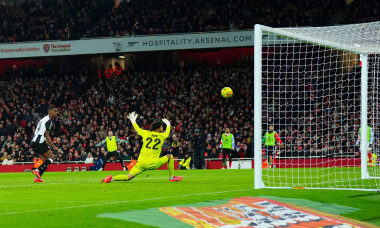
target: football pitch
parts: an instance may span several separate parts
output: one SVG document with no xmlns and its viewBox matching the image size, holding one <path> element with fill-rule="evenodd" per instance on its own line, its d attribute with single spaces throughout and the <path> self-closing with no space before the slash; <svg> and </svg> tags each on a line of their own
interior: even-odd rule
<svg viewBox="0 0 380 228">
<path fill-rule="evenodd" d="M 189 205 L 248 196 L 265 198 L 272 197 L 291 199 L 304 199 L 322 204 L 326 206 L 333 205 L 339 205 L 356 209 L 357 210 L 340 214 L 342 216 L 366 222 L 380 226 L 380 193 L 375 192 L 340 190 L 320 190 L 270 189 L 254 190 L 254 170 L 242 170 L 176 170 L 175 174 L 185 176 L 181 182 L 168 182 L 168 170 L 159 170 L 146 172 L 129 182 L 114 182 L 107 184 L 99 183 L 100 180 L 108 175 L 115 175 L 124 173 L 120 171 L 88 172 L 46 172 L 43 177 L 46 183 L 33 183 L 34 176 L 30 173 L 0 173 L 0 181 L 0 227 L 117 227 L 150 227 L 145 221 L 137 222 L 102 217 L 98 215 L 133 211 L 137 212 L 149 209 L 179 205 Z M 149 215 L 144 220 L 150 220 Z"/>
</svg>

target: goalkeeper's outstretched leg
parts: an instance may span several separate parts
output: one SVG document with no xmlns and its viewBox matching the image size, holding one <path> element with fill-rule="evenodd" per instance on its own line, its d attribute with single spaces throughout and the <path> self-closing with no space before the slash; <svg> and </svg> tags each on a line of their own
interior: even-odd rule
<svg viewBox="0 0 380 228">
<path fill-rule="evenodd" d="M 151 164 L 147 165 L 142 163 L 137 162 L 135 166 L 132 169 L 127 175 L 118 175 L 114 177 L 111 176 L 113 175 L 110 175 L 100 181 L 103 183 L 109 183 L 113 181 L 128 181 L 132 179 L 136 176 L 148 170 L 158 169 L 159 168 L 168 162 L 169 180 L 171 182 L 176 182 L 181 180 L 184 178 L 181 176 L 177 176 L 179 177 L 174 176 L 174 159 L 172 155 L 168 153 L 168 155 L 161 157 L 153 168 Z"/>
</svg>

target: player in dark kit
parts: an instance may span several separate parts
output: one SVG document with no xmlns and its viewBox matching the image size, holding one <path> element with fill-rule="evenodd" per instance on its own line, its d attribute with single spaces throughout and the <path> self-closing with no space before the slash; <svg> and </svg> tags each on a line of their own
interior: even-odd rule
<svg viewBox="0 0 380 228">
<path fill-rule="evenodd" d="M 53 163 L 53 155 L 51 149 L 58 150 L 58 149 L 52 142 L 50 138 L 49 132 L 52 126 L 52 119 L 56 117 L 58 113 L 58 109 L 51 105 L 48 109 L 48 115 L 42 118 L 39 122 L 36 129 L 32 139 L 31 146 L 34 150 L 36 154 L 43 160 L 43 164 L 36 169 L 31 172 L 36 176 L 33 182 L 44 182 L 41 177 L 51 163 Z"/>
</svg>

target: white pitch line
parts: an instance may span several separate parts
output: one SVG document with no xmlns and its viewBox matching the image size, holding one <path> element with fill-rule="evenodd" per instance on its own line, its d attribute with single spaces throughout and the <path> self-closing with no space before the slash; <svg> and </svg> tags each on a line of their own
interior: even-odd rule
<svg viewBox="0 0 380 228">
<path fill-rule="evenodd" d="M 89 183 L 95 183 L 100 181 L 93 181 L 91 182 L 78 182 L 62 183 L 37 183 L 33 184 L 19 185 L 12 185 L 0 186 L 0 188 L 13 187 L 20 187 L 37 186 L 46 186 L 50 185 L 65 184 L 72 184 Z"/>
<path fill-rule="evenodd" d="M 99 204 L 83 205 L 58 208 L 56 208 L 45 209 L 26 211 L 14 212 L 3 213 L 0 215 L 11 215 L 16 214 L 31 213 L 47 211 L 58 210 L 68 209 L 79 208 L 87 207 L 100 206 L 113 204 L 128 203 L 139 202 L 157 200 L 167 199 L 171 199 L 174 197 L 172 196 L 168 197 L 161 197 L 145 199 L 128 201 L 113 201 L 106 203 Z M 183 195 L 180 197 L 187 197 L 205 195 L 210 195 L 223 193 L 234 192 L 252 190 L 254 189 L 239 189 L 237 190 L 223 191 L 215 192 L 201 193 L 195 194 Z"/>
<path fill-rule="evenodd" d="M 74 201 L 0 201 L 0 203 L 25 203 L 23 204 L 28 203 L 34 203 L 32 204 L 37 203 L 93 203 L 97 202 L 98 204 L 99 200 L 92 200 L 86 201 L 76 200 L 78 201 L 72 200 Z M 120 202 L 118 201 L 108 201 L 111 202 Z"/>
<path fill-rule="evenodd" d="M 22 185 L 8 185 L 0 186 L 0 188 L 15 187 L 21 187 L 38 186 L 45 186 L 49 185 L 64 184 L 74 184 L 91 183 L 100 183 L 100 181 L 89 181 L 85 182 L 69 182 L 51 183 L 38 183 Z M 133 182 L 144 180 L 155 180 L 164 179 L 168 179 L 168 177 L 162 177 L 160 178 L 145 178 L 133 179 Z M 121 181 L 119 182 L 124 182 L 122 181 Z"/>
</svg>

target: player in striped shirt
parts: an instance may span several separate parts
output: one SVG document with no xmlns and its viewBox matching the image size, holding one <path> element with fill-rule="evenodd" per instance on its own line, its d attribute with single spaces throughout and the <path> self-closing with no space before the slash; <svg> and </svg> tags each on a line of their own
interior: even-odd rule
<svg viewBox="0 0 380 228">
<path fill-rule="evenodd" d="M 31 172 L 36 176 L 33 182 L 45 182 L 40 178 L 44 173 L 49 165 L 53 162 L 54 157 L 51 150 L 59 150 L 53 143 L 50 138 L 49 133 L 52 127 L 52 120 L 58 115 L 58 109 L 51 105 L 48 109 L 48 115 L 42 118 L 39 122 L 36 129 L 32 139 L 31 146 L 34 150 L 37 156 L 39 156 L 43 161 L 42 165 L 41 165 L 36 169 Z"/>
<path fill-rule="evenodd" d="M 143 137 L 143 145 L 137 163 L 127 175 L 120 175 L 113 177 L 110 175 L 103 179 L 101 182 L 108 183 L 114 180 L 117 181 L 128 181 L 147 170 L 154 170 L 159 168 L 168 162 L 169 177 L 169 181 L 173 182 L 182 180 L 183 176 L 174 177 L 174 160 L 172 155 L 170 154 L 160 157 L 161 151 L 162 146 L 166 138 L 168 138 L 170 131 L 170 121 L 164 118 L 162 121 L 157 121 L 151 124 L 151 131 L 141 129 L 136 122 L 138 116 L 135 112 L 131 112 L 128 116 L 138 134 Z M 163 123 L 167 124 L 166 125 L 166 129 L 164 132 Z"/>
</svg>

